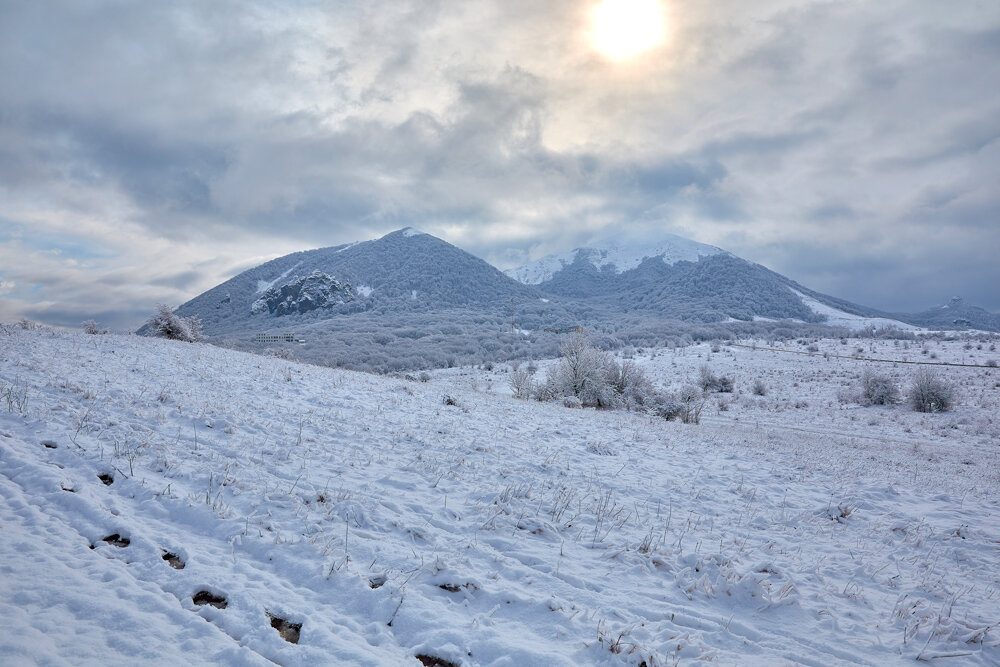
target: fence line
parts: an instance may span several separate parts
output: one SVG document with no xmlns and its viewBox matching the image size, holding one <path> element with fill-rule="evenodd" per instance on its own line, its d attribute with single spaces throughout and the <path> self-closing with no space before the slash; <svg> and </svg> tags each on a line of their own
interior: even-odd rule
<svg viewBox="0 0 1000 667">
<path fill-rule="evenodd" d="M 952 362 L 933 362 L 875 358 L 804 351 L 784 349 L 734 343 L 728 343 L 734 347 L 740 347 L 755 350 L 761 350 L 811 356 L 822 356 L 843 359 L 885 363 L 919 365 L 982 368 L 994 368 L 996 367 L 983 364 L 971 364 Z"/>
</svg>

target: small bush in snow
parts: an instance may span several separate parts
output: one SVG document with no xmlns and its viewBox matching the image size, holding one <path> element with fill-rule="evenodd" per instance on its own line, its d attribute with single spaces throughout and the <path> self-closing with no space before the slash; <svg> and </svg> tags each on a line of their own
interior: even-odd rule
<svg viewBox="0 0 1000 667">
<path fill-rule="evenodd" d="M 545 389 L 539 393 L 550 398 L 565 397 L 575 397 L 586 407 L 610 408 L 617 407 L 620 403 L 620 398 L 614 390 L 613 382 L 620 369 L 608 353 L 591 346 L 583 335 L 573 335 L 564 341 L 560 347 L 562 357 L 556 365 L 550 367 L 545 383 Z"/>
<path fill-rule="evenodd" d="M 656 397 L 655 401 L 650 408 L 654 414 L 668 421 L 672 420 L 680 416 L 685 406 L 676 397 L 665 395 L 661 395 Z"/>
<path fill-rule="evenodd" d="M 879 374 L 867 367 L 863 372 L 861 380 L 862 386 L 861 392 L 864 403 L 868 405 L 891 405 L 899 402 L 900 391 L 893 379 L 886 375 Z"/>
<path fill-rule="evenodd" d="M 679 394 L 678 399 L 681 406 L 679 416 L 682 422 L 688 424 L 699 424 L 701 413 L 705 404 L 705 398 L 703 393 L 695 386 L 689 386 L 682 389 Z"/>
<path fill-rule="evenodd" d="M 647 377 L 643 369 L 630 360 L 625 360 L 619 367 L 615 363 L 609 368 L 610 374 L 609 378 L 613 389 L 618 395 L 626 408 L 630 410 L 639 407 L 643 407 L 655 399 L 656 391 L 652 383 Z"/>
<path fill-rule="evenodd" d="M 528 399 L 532 394 L 534 385 L 531 374 L 524 368 L 518 368 L 511 373 L 509 380 L 509 385 L 513 392 L 515 398 Z"/>
<path fill-rule="evenodd" d="M 420 382 L 426 383 L 427 382 L 431 379 L 431 376 L 425 371 L 420 373 L 418 377 Z"/>
<path fill-rule="evenodd" d="M 762 397 L 766 395 L 767 391 L 766 387 L 762 381 L 758 379 L 754 383 L 752 389 L 753 394 L 757 395 Z"/>
<path fill-rule="evenodd" d="M 708 392 L 713 391 L 723 393 L 731 393 L 733 390 L 733 382 L 731 378 L 725 376 L 717 377 L 708 365 L 701 365 L 699 375 L 699 385 L 703 391 Z"/>
<path fill-rule="evenodd" d="M 952 387 L 934 372 L 928 369 L 920 369 L 914 375 L 909 392 L 909 401 L 913 409 L 919 412 L 940 412 L 949 410 L 952 404 L 954 392 Z"/>
<path fill-rule="evenodd" d="M 985 362 L 985 366 L 993 368 L 998 367 L 998 361 L 994 359 L 990 359 Z"/>
<path fill-rule="evenodd" d="M 100 328 L 99 324 L 92 318 L 81 323 L 81 326 L 85 334 L 95 335 L 106 334 L 107 330 Z"/>
<path fill-rule="evenodd" d="M 180 317 L 171 311 L 168 306 L 160 304 L 152 317 L 146 322 L 152 336 L 188 342 L 196 342 L 202 339 L 201 322 L 197 316 L 185 317 Z"/>
</svg>

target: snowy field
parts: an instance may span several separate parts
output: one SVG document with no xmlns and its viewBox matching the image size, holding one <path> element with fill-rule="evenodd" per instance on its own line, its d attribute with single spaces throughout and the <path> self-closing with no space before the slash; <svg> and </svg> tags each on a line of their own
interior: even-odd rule
<svg viewBox="0 0 1000 667">
<path fill-rule="evenodd" d="M 424 383 L 308 366 L 201 345 L 122 336 L 0 330 L 0 660 L 4 665 L 130 663 L 462 665 L 887 664 L 996 665 L 1000 656 L 1000 369 L 981 367 L 941 368 L 958 390 L 953 412 L 925 415 L 901 405 L 863 407 L 849 400 L 866 363 L 906 382 L 915 366 L 837 359 L 835 355 L 984 364 L 999 355 L 958 342 L 921 344 L 883 342 L 818 341 L 812 355 L 708 344 L 632 355 L 658 383 L 674 388 L 695 381 L 703 364 L 734 379 L 734 393 L 710 395 L 700 425 L 680 424 L 633 412 L 576 409 L 510 397 L 507 368 L 439 370 Z"/>
</svg>

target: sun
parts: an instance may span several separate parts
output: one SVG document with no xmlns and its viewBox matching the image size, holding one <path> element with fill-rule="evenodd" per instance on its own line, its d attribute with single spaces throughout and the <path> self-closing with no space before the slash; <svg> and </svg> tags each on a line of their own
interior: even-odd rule
<svg viewBox="0 0 1000 667">
<path fill-rule="evenodd" d="M 594 9 L 592 15 L 594 42 L 597 49 L 610 59 L 618 61 L 630 58 L 655 47 L 662 43 L 665 37 L 664 14 L 660 2 L 656 0 L 603 0 Z"/>
</svg>

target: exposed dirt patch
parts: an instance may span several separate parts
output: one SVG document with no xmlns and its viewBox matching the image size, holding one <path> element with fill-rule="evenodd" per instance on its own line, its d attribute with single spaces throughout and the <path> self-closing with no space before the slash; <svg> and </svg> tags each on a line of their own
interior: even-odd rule
<svg viewBox="0 0 1000 667">
<path fill-rule="evenodd" d="M 282 638 L 289 643 L 297 644 L 299 641 L 302 623 L 293 623 L 287 620 L 274 615 L 268 612 L 268 615 L 270 619 L 271 627 L 277 630 Z"/>
<path fill-rule="evenodd" d="M 460 667 L 459 664 L 434 656 L 419 654 L 414 657 L 426 667 Z"/>
<path fill-rule="evenodd" d="M 118 533 L 115 533 L 102 538 L 104 542 L 120 548 L 128 547 L 130 543 L 130 538 L 120 536 Z"/>
<path fill-rule="evenodd" d="M 43 446 L 50 449 L 55 449 L 59 446 L 56 443 L 50 440 L 46 440 L 39 443 Z"/>
<path fill-rule="evenodd" d="M 184 569 L 186 563 L 180 556 L 174 553 L 165 551 L 162 556 L 162 559 L 168 563 L 172 567 L 179 570 Z"/>
<path fill-rule="evenodd" d="M 114 481 L 113 475 L 105 474 L 99 474 L 98 477 L 104 485 L 111 485 Z"/>
<path fill-rule="evenodd" d="M 229 605 L 225 597 L 219 596 L 208 591 L 203 590 L 196 593 L 191 597 L 194 604 L 200 606 L 209 605 L 219 609 L 224 609 Z"/>
</svg>

